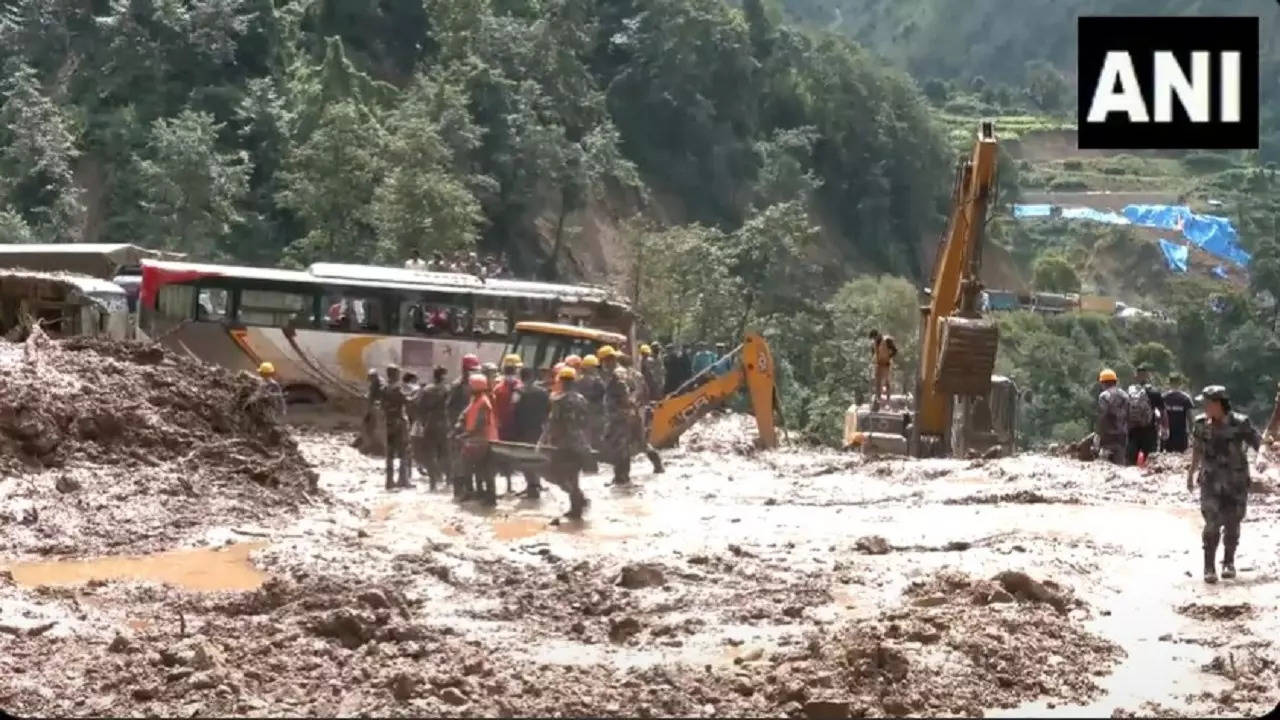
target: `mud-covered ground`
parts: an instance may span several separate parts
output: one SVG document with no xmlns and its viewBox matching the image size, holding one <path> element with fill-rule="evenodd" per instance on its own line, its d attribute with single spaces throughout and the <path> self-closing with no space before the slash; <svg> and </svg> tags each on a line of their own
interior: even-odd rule
<svg viewBox="0 0 1280 720">
<path fill-rule="evenodd" d="M 455 504 L 445 490 L 382 491 L 381 462 L 352 451 L 342 430 L 298 428 L 299 447 L 319 473 L 318 501 L 276 505 L 245 518 L 239 505 L 219 505 L 173 536 L 167 555 L 89 560 L 103 546 L 151 552 L 152 543 L 131 541 L 129 523 L 97 524 L 74 562 L 49 563 L 40 545 L 21 544 L 0 561 L 10 572 L 0 578 L 0 707 L 22 715 L 401 715 L 790 716 L 824 718 L 901 715 L 1259 715 L 1280 701 L 1280 609 L 1279 504 L 1270 479 L 1258 485 L 1243 532 L 1238 579 L 1207 588 L 1200 579 L 1199 514 L 1178 458 L 1158 457 L 1145 472 L 1040 456 L 990 461 L 865 460 L 857 455 L 792 448 L 757 454 L 747 419 L 729 415 L 698 426 L 667 456 L 668 472 L 654 477 L 641 457 L 633 488 L 610 488 L 606 474 L 583 479 L 592 503 L 583 522 L 553 524 L 568 502 L 554 489 L 537 502 L 504 497 L 495 510 Z"/>
</svg>

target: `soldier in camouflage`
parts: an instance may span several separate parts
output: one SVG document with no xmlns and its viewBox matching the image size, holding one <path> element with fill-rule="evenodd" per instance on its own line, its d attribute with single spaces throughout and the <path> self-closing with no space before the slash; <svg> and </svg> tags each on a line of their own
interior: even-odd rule
<svg viewBox="0 0 1280 720">
<path fill-rule="evenodd" d="M 400 368 L 394 364 L 386 367 L 387 385 L 383 389 L 381 402 L 385 424 L 386 455 L 385 468 L 387 489 L 411 487 L 410 477 L 411 467 L 409 456 L 409 432 L 407 410 L 409 396 L 400 378 Z M 394 463 L 399 460 L 398 475 Z"/>
<path fill-rule="evenodd" d="M 413 398 L 416 419 L 411 432 L 417 462 L 424 469 L 429 481 L 429 488 L 434 491 L 438 482 L 443 480 L 449 469 L 450 456 L 448 436 L 452 421 L 448 414 L 447 403 L 450 390 L 444 381 L 447 372 L 444 367 L 436 367 L 433 372 L 433 381 L 419 390 Z"/>
<path fill-rule="evenodd" d="M 451 425 L 455 424 L 468 406 L 471 398 L 469 383 L 469 376 L 481 367 L 477 356 L 473 354 L 465 354 L 461 360 L 461 371 L 459 377 L 450 387 L 447 399 L 447 416 Z M 472 475 L 468 473 L 462 458 L 460 440 L 455 437 L 450 440 L 450 464 L 449 471 L 455 499 L 464 500 L 473 496 L 475 492 Z"/>
<path fill-rule="evenodd" d="M 603 412 L 604 431 L 599 450 L 605 462 L 614 466 L 613 484 L 624 485 L 630 483 L 630 462 L 634 450 L 632 443 L 634 438 L 632 423 L 634 412 L 631 389 L 628 381 L 628 372 L 618 366 L 616 352 L 611 346 L 603 346 L 595 353 L 600 360 L 605 389 L 602 408 Z"/>
<path fill-rule="evenodd" d="M 382 415 L 380 409 L 380 405 L 383 393 L 384 383 L 376 368 L 370 368 L 367 375 L 369 383 L 366 398 L 366 407 L 362 422 L 361 431 L 354 444 L 356 448 L 362 452 L 375 455 L 385 454 L 385 431 L 382 425 Z"/>
<path fill-rule="evenodd" d="M 634 411 L 631 423 L 633 449 L 642 451 L 651 462 L 654 474 L 662 474 L 664 470 L 660 457 L 656 451 L 648 442 L 648 431 L 651 420 L 650 398 L 649 385 L 642 373 L 633 366 L 630 356 L 620 352 L 617 356 L 618 362 L 626 372 Z"/>
<path fill-rule="evenodd" d="M 588 434 L 591 447 L 598 450 L 602 447 L 603 429 L 604 425 L 603 404 L 605 388 L 605 383 L 601 376 L 599 369 L 600 364 L 597 355 L 591 354 L 583 358 L 581 370 L 581 374 L 575 383 L 579 391 L 586 400 L 588 408 Z"/>
<path fill-rule="evenodd" d="M 546 428 L 539 440 L 539 446 L 547 445 L 552 447 L 546 479 L 568 494 L 571 507 L 565 516 L 570 519 L 580 519 L 587 503 L 579 485 L 580 472 L 591 452 L 587 439 L 588 417 L 587 401 L 575 388 L 576 373 L 572 367 L 565 367 L 557 375 L 562 389 L 552 395 Z"/>
<path fill-rule="evenodd" d="M 1224 548 L 1221 578 L 1234 579 L 1236 572 L 1234 561 L 1242 522 L 1245 516 L 1248 490 L 1250 482 L 1246 445 L 1258 451 L 1261 444 L 1261 436 L 1245 415 L 1231 411 L 1227 389 L 1217 385 L 1205 387 L 1197 401 L 1203 403 L 1204 413 L 1195 419 L 1192 430 L 1192 458 L 1187 479 L 1189 493 L 1199 484 L 1201 509 L 1205 524 L 1202 534 L 1204 557 L 1204 580 L 1208 583 L 1216 583 L 1218 576 L 1215 570 L 1216 552 L 1220 538 Z"/>
<path fill-rule="evenodd" d="M 1098 418 L 1095 436 L 1098 442 L 1098 455 L 1116 465 L 1125 465 L 1126 461 L 1129 428 L 1128 423 L 1128 396 L 1117 384 L 1117 375 L 1110 369 L 1103 369 L 1099 375 L 1099 381 L 1103 388 L 1098 397 Z"/>
</svg>

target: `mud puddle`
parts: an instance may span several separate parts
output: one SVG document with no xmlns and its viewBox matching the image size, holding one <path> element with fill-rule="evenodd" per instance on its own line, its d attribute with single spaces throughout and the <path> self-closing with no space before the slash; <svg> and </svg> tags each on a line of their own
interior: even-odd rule
<svg viewBox="0 0 1280 720">
<path fill-rule="evenodd" d="M 256 568 L 249 557 L 251 552 L 266 547 L 267 543 L 259 541 L 234 544 L 223 548 L 182 550 L 139 556 L 111 556 L 86 560 L 70 560 L 14 564 L 7 568 L 18 585 L 25 587 L 78 585 L 93 581 L 119 580 L 146 581 L 168 584 L 187 590 L 203 592 L 255 590 L 264 583 L 267 575 Z"/>
</svg>

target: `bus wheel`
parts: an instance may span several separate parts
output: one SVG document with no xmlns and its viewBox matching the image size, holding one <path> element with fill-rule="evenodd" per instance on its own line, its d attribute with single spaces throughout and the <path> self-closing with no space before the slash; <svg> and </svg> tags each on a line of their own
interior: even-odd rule
<svg viewBox="0 0 1280 720">
<path fill-rule="evenodd" d="M 291 404 L 314 405 L 324 404 L 328 399 L 323 392 L 314 386 L 308 385 L 290 385 L 285 390 L 285 395 L 286 403 Z"/>
</svg>

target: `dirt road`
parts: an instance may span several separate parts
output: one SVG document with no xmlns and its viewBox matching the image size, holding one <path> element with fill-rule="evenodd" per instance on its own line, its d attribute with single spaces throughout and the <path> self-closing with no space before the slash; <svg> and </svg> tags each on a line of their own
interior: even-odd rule
<svg viewBox="0 0 1280 720">
<path fill-rule="evenodd" d="M 1013 715 L 1235 715 L 1265 713 L 1280 700 L 1278 497 L 1266 483 L 1252 497 L 1239 558 L 1241 578 L 1207 588 L 1200 579 L 1199 516 L 1176 459 L 1160 458 L 1148 472 L 1034 456 L 987 462 L 875 460 L 810 449 L 750 451 L 748 420 L 732 415 L 697 427 L 668 457 L 668 473 L 652 477 L 641 459 L 632 489 L 609 488 L 603 475 L 583 483 L 592 502 L 585 522 L 551 525 L 568 501 L 553 489 L 538 503 L 504 497 L 494 511 L 453 503 L 445 490 L 383 492 L 380 461 L 355 454 L 340 431 L 298 429 L 299 447 L 319 472 L 318 500 L 245 519 L 222 509 L 187 530 L 165 554 L 74 563 L 39 555 L 37 546 L 13 546 L 0 598 L 0 706 L 20 714 L 111 715 L 350 715 L 786 715 L 821 718 L 920 714 Z M 96 528 L 115 537 L 99 545 L 130 549 L 128 525 Z"/>
</svg>

